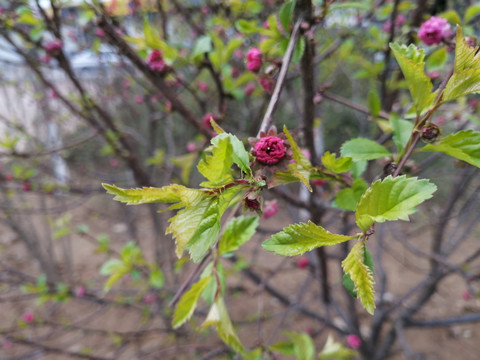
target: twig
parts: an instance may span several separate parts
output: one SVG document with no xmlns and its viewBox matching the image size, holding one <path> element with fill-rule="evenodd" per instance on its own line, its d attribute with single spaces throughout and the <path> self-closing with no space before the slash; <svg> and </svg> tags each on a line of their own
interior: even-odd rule
<svg viewBox="0 0 480 360">
<path fill-rule="evenodd" d="M 271 98 L 258 133 L 266 132 L 273 122 L 273 118 L 272 117 L 278 103 L 279 99 L 286 77 L 287 72 L 292 58 L 294 49 L 299 37 L 299 33 L 300 27 L 302 20 L 298 19 L 294 26 L 287 49 L 284 56 L 282 60 L 282 65 L 275 87 L 274 91 Z"/>
<path fill-rule="evenodd" d="M 366 108 L 341 97 L 324 92 L 320 92 L 323 97 L 341 104 L 346 106 L 354 110 L 358 111 L 367 115 L 372 116 L 371 111 Z M 388 120 L 390 118 L 389 114 L 384 111 L 380 111 L 378 115 L 376 115 L 380 118 Z"/>
</svg>

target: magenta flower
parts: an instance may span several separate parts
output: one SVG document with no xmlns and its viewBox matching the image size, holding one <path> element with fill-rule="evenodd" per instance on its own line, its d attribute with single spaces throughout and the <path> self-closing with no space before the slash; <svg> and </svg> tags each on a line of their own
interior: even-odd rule
<svg viewBox="0 0 480 360">
<path fill-rule="evenodd" d="M 259 139 L 259 140 L 255 145 L 253 153 L 256 157 L 257 161 L 263 164 L 268 165 L 274 165 L 280 162 L 285 156 L 287 152 L 286 148 L 282 139 L 276 136 L 268 136 Z"/>
<path fill-rule="evenodd" d="M 61 50 L 63 46 L 63 44 L 61 40 L 59 39 L 55 39 L 44 44 L 44 48 L 46 52 L 52 55 L 54 55 L 58 54 Z"/>
<path fill-rule="evenodd" d="M 452 31 L 450 25 L 447 20 L 442 18 L 433 16 L 422 24 L 418 32 L 419 39 L 423 41 L 427 45 L 432 45 L 441 43 L 444 39 L 452 35 Z"/>
<path fill-rule="evenodd" d="M 101 28 L 97 28 L 95 31 L 95 35 L 98 37 L 103 38 L 105 35 L 105 31 Z"/>
<path fill-rule="evenodd" d="M 193 142 L 188 142 L 186 146 L 187 151 L 190 152 L 195 152 L 196 150 L 196 144 Z"/>
<path fill-rule="evenodd" d="M 32 312 L 28 312 L 23 315 L 23 319 L 25 323 L 32 323 L 34 320 L 34 314 Z"/>
<path fill-rule="evenodd" d="M 361 346 L 362 342 L 359 336 L 352 334 L 347 336 L 347 345 L 353 349 L 357 349 Z"/>
<path fill-rule="evenodd" d="M 308 267 L 310 263 L 308 258 L 306 257 L 302 257 L 297 260 L 297 264 L 298 268 L 303 269 L 307 268 Z"/>
<path fill-rule="evenodd" d="M 326 180 L 312 180 L 311 182 L 313 185 L 321 187 L 325 185 L 326 184 Z"/>
<path fill-rule="evenodd" d="M 247 59 L 247 69 L 252 72 L 257 73 L 260 69 L 262 67 L 263 61 L 262 56 L 263 58 L 263 54 L 260 49 L 256 48 L 250 48 L 248 52 L 246 57 Z"/>
<path fill-rule="evenodd" d="M 147 63 L 149 67 L 152 71 L 159 72 L 164 72 L 167 66 L 165 62 L 164 61 L 162 52 L 159 50 L 153 50 L 150 54 L 147 59 Z"/>
<path fill-rule="evenodd" d="M 278 211 L 279 208 L 276 200 L 274 199 L 275 200 L 266 201 L 263 208 L 263 219 L 267 219 L 274 216 Z"/>
</svg>

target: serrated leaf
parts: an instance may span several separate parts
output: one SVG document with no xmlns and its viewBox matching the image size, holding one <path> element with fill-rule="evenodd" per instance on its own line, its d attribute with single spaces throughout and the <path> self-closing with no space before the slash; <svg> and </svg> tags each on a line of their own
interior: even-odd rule
<svg viewBox="0 0 480 360">
<path fill-rule="evenodd" d="M 233 178 L 230 169 L 233 163 L 233 149 L 229 137 L 222 137 L 216 140 L 212 140 L 212 146 L 205 150 L 211 153 L 211 155 L 207 155 L 201 160 L 197 166 L 198 171 L 208 180 L 201 183 L 200 185 L 204 187 L 208 187 L 212 188 L 221 187 L 233 181 Z M 224 135 L 222 133 L 218 136 Z"/>
<path fill-rule="evenodd" d="M 227 224 L 219 242 L 219 251 L 220 255 L 237 250 L 240 246 L 247 242 L 255 234 L 259 221 L 258 216 L 240 216 L 233 219 Z"/>
<path fill-rule="evenodd" d="M 369 267 L 364 263 L 365 255 L 365 244 L 363 240 L 354 245 L 347 257 L 342 262 L 342 267 L 345 273 L 349 275 L 355 285 L 354 292 L 355 290 L 364 307 L 369 313 L 373 315 L 375 307 L 374 286 L 373 288 L 374 283 L 373 274 Z"/>
<path fill-rule="evenodd" d="M 244 144 L 235 136 L 231 134 L 227 133 L 221 133 L 212 139 L 212 144 L 219 146 L 219 142 L 224 139 L 228 138 L 233 151 L 232 156 L 233 161 L 241 170 L 247 174 L 251 175 L 252 174 L 249 163 L 250 163 L 249 155 L 245 148 Z"/>
<path fill-rule="evenodd" d="M 195 58 L 206 53 L 210 53 L 213 49 L 211 37 L 207 35 L 205 35 L 198 38 L 197 39 L 193 48 L 191 56 L 193 58 Z"/>
<path fill-rule="evenodd" d="M 342 157 L 351 157 L 354 161 L 365 160 L 371 160 L 393 156 L 388 149 L 372 140 L 365 138 L 355 138 L 344 143 L 341 148 L 341 153 Z"/>
<path fill-rule="evenodd" d="M 257 21 L 253 20 L 240 19 L 235 22 L 235 27 L 240 33 L 247 34 L 251 34 L 256 33 L 258 28 Z"/>
<path fill-rule="evenodd" d="M 269 347 L 270 350 L 281 353 L 281 354 L 289 356 L 293 356 L 295 355 L 294 348 L 294 344 L 290 341 L 280 341 L 270 346 Z"/>
<path fill-rule="evenodd" d="M 157 289 L 161 289 L 163 287 L 165 279 L 164 276 L 163 272 L 158 268 L 156 268 L 152 271 L 151 272 L 149 278 L 149 284 L 153 287 Z"/>
<path fill-rule="evenodd" d="M 115 195 L 114 200 L 122 202 L 128 205 L 135 205 L 147 203 L 161 202 L 162 203 L 179 203 L 179 207 L 188 206 L 197 202 L 206 194 L 200 190 L 186 188 L 185 186 L 174 184 L 162 187 L 163 188 L 148 187 L 133 189 L 125 189 L 112 185 L 102 183 L 102 186 L 106 189 L 108 194 Z"/>
<path fill-rule="evenodd" d="M 460 72 L 464 70 L 473 69 L 480 69 L 480 54 L 478 54 L 478 46 L 474 47 L 470 47 L 466 41 L 462 34 L 462 28 L 459 26 L 457 26 L 456 33 L 456 44 L 455 55 L 454 72 Z"/>
<path fill-rule="evenodd" d="M 312 339 L 308 334 L 304 333 L 299 333 L 288 331 L 287 330 L 286 335 L 292 340 L 293 346 L 294 354 L 297 360 L 312 360 L 315 354 L 315 348 L 314 343 Z"/>
<path fill-rule="evenodd" d="M 294 162 L 301 166 L 302 168 L 309 169 L 312 167 L 312 164 L 302 152 L 300 148 L 295 141 L 293 137 L 285 126 L 284 125 L 283 131 L 287 138 L 290 145 Z"/>
<path fill-rule="evenodd" d="M 357 298 L 358 294 L 355 290 L 355 285 L 351 278 L 349 274 L 345 273 L 344 272 L 343 280 L 343 284 L 344 286 L 347 290 L 353 297 Z M 372 272 L 373 275 L 374 273 L 374 263 L 372 255 L 370 253 L 366 247 L 365 248 L 365 254 L 364 261 L 365 265 L 367 265 Z"/>
<path fill-rule="evenodd" d="M 344 210 L 355 211 L 357 205 L 361 197 L 368 187 L 366 182 L 362 178 L 358 178 L 354 180 L 351 188 L 346 188 L 339 191 L 336 196 L 334 203 L 335 205 Z"/>
<path fill-rule="evenodd" d="M 241 353 L 245 352 L 244 348 L 239 339 L 232 324 L 225 305 L 224 301 L 222 297 L 218 297 L 215 303 L 212 305 L 205 321 L 201 326 L 202 328 L 210 326 L 215 326 L 218 334 L 221 339 L 236 352 Z"/>
<path fill-rule="evenodd" d="M 178 328 L 185 322 L 190 319 L 193 314 L 196 307 L 201 294 L 207 285 L 210 280 L 210 276 L 201 279 L 194 284 L 192 286 L 188 291 L 184 293 L 178 303 L 174 313 L 172 325 L 174 329 Z"/>
<path fill-rule="evenodd" d="M 340 360 L 338 359 L 346 360 L 353 359 L 357 354 L 357 352 L 351 349 L 346 348 L 343 344 L 339 342 L 335 342 L 335 341 L 331 335 L 329 335 L 325 344 L 321 352 L 319 353 L 318 360 Z"/>
<path fill-rule="evenodd" d="M 326 169 L 335 173 L 340 173 L 347 172 L 350 168 L 353 162 L 351 157 L 341 157 L 337 158 L 335 153 L 331 154 L 328 150 L 321 158 L 322 163 Z"/>
<path fill-rule="evenodd" d="M 356 221 L 361 230 L 366 231 L 376 222 L 380 223 L 385 221 L 400 220 L 408 221 L 408 216 L 416 211 L 415 207 L 431 197 L 437 187 L 426 179 L 408 178 L 404 176 L 395 177 L 389 176 L 384 179 L 376 181 L 364 194 L 357 205 L 356 212 Z"/>
<path fill-rule="evenodd" d="M 296 0 L 291 0 L 293 1 L 289 1 L 282 5 L 280 9 L 279 15 L 279 19 L 282 26 L 285 31 L 289 31 L 289 27 L 292 20 L 293 15 L 296 3 Z"/>
<path fill-rule="evenodd" d="M 437 71 L 443 69 L 444 66 L 448 59 L 448 55 L 447 51 L 445 47 L 440 47 L 442 48 L 438 49 L 429 55 L 426 61 L 426 67 L 429 72 L 433 71 Z"/>
<path fill-rule="evenodd" d="M 298 63 L 304 54 L 306 45 L 305 40 L 302 36 L 298 41 L 294 49 L 294 51 L 292 57 L 292 63 Z"/>
<path fill-rule="evenodd" d="M 397 114 L 392 114 L 390 118 L 390 123 L 392 127 L 393 133 L 393 140 L 397 149 L 397 154 L 402 154 L 404 148 L 408 142 L 413 130 L 414 126 L 412 122 L 406 120 L 400 119 Z"/>
<path fill-rule="evenodd" d="M 187 248 L 194 262 L 199 262 L 212 245 L 217 241 L 220 230 L 220 218 L 221 216 L 219 206 L 219 198 L 211 201 L 209 205 L 206 207 L 201 219 L 197 226 L 196 230 L 187 244 Z"/>
<path fill-rule="evenodd" d="M 391 43 L 390 46 L 394 55 L 398 62 L 406 80 L 418 116 L 431 107 L 436 96 L 436 92 L 432 92 L 433 86 L 430 79 L 424 72 L 424 49 L 418 49 L 413 43 L 408 46 Z"/>
<path fill-rule="evenodd" d="M 283 256 L 289 256 L 300 255 L 306 252 L 322 246 L 331 246 L 355 238 L 355 236 L 350 236 L 333 234 L 322 227 L 314 224 L 314 223 L 310 221 L 307 223 L 303 223 L 293 224 L 285 228 L 280 232 L 274 235 L 267 240 L 263 242 L 262 246 L 265 250 L 270 251 Z"/>
<path fill-rule="evenodd" d="M 428 144 L 421 149 L 421 151 L 436 152 L 441 152 L 466 162 L 477 167 L 480 167 L 480 132 L 471 129 L 469 130 L 463 130 L 440 139 L 439 143 L 433 144 Z"/>
</svg>

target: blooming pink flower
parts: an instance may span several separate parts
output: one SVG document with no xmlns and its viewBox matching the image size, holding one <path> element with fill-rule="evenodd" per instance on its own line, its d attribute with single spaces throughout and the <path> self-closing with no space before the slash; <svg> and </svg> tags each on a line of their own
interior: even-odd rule
<svg viewBox="0 0 480 360">
<path fill-rule="evenodd" d="M 208 128 L 212 128 L 210 121 L 210 120 L 212 117 L 214 121 L 217 121 L 215 115 L 211 113 L 206 113 L 203 118 L 203 122 L 204 126 Z"/>
<path fill-rule="evenodd" d="M 248 52 L 246 57 L 247 59 L 247 69 L 252 72 L 257 73 L 260 69 L 263 63 L 263 54 L 260 49 L 256 48 L 250 48 Z"/>
<path fill-rule="evenodd" d="M 58 54 L 61 50 L 63 46 L 63 44 L 61 40 L 60 39 L 56 39 L 45 43 L 44 46 L 45 51 L 50 54 L 54 55 Z"/>
<path fill-rule="evenodd" d="M 198 82 L 197 85 L 200 91 L 205 92 L 209 91 L 208 90 L 208 85 L 204 82 Z"/>
<path fill-rule="evenodd" d="M 196 150 L 196 144 L 193 142 L 188 142 L 186 148 L 188 152 L 195 152 Z"/>
<path fill-rule="evenodd" d="M 274 216 L 278 211 L 279 208 L 277 202 L 275 198 L 274 200 L 266 201 L 263 208 L 263 218 L 266 219 L 267 219 Z"/>
<path fill-rule="evenodd" d="M 452 31 L 450 25 L 447 20 L 439 17 L 432 16 L 429 20 L 425 21 L 421 26 L 418 32 L 419 39 L 423 41 L 427 45 L 432 45 L 442 43 L 443 39 L 452 35 Z"/>
<path fill-rule="evenodd" d="M 257 79 L 259 83 L 266 92 L 271 94 L 273 92 L 274 88 L 274 84 L 273 79 L 268 76 L 264 75 L 266 76 L 261 76 Z"/>
<path fill-rule="evenodd" d="M 32 323 L 34 320 L 34 314 L 32 312 L 28 312 L 23 315 L 23 319 L 25 323 Z"/>
<path fill-rule="evenodd" d="M 362 342 L 359 336 L 352 334 L 351 334 L 347 336 L 347 342 L 348 346 L 354 349 L 358 349 L 361 346 Z"/>
<path fill-rule="evenodd" d="M 98 37 L 103 38 L 105 35 L 105 31 L 101 28 L 97 28 L 95 31 L 95 35 Z"/>
<path fill-rule="evenodd" d="M 135 96 L 135 103 L 140 104 L 144 102 L 144 100 L 143 96 L 139 95 Z"/>
<path fill-rule="evenodd" d="M 85 288 L 82 286 L 77 286 L 75 289 L 75 296 L 78 298 L 82 298 L 85 294 Z"/>
<path fill-rule="evenodd" d="M 255 84 L 253 83 L 248 83 L 245 85 L 244 92 L 245 96 L 250 96 L 253 92 L 255 88 Z"/>
<path fill-rule="evenodd" d="M 258 139 L 260 140 L 255 144 L 254 151 L 257 161 L 263 164 L 268 165 L 274 165 L 280 162 L 285 156 L 287 151 L 282 139 L 276 136 L 269 136 Z"/>
<path fill-rule="evenodd" d="M 308 267 L 310 263 L 308 258 L 306 257 L 302 257 L 297 260 L 297 264 L 298 268 L 303 269 L 307 268 Z"/>
<path fill-rule="evenodd" d="M 161 51 L 159 50 L 153 50 L 150 54 L 147 59 L 147 63 L 149 67 L 152 71 L 159 72 L 164 72 L 166 68 L 166 64 L 163 59 L 163 55 Z"/>
</svg>

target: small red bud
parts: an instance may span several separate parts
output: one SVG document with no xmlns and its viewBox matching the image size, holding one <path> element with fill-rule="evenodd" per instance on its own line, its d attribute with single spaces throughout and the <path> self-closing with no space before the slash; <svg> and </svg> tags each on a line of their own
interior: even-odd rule
<svg viewBox="0 0 480 360">
<path fill-rule="evenodd" d="M 309 259 L 306 257 L 302 257 L 297 260 L 297 265 L 300 269 L 304 269 L 308 267 L 310 263 Z"/>
</svg>

